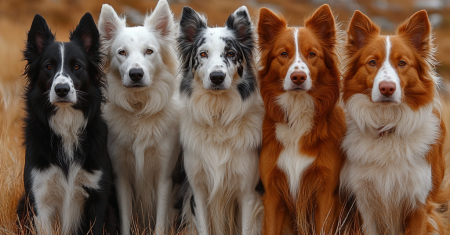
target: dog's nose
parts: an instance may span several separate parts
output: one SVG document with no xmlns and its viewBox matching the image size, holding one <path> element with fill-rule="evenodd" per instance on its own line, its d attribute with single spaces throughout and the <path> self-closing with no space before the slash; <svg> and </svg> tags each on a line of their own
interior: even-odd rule
<svg viewBox="0 0 450 235">
<path fill-rule="evenodd" d="M 70 88 L 69 84 L 65 83 L 60 83 L 58 84 L 54 87 L 54 89 L 55 91 L 58 96 L 62 98 L 63 97 L 64 97 L 69 93 L 70 89 Z"/>
<path fill-rule="evenodd" d="M 301 84 L 306 80 L 307 76 L 305 72 L 301 71 L 294 71 L 291 75 L 291 80 L 294 84 L 299 85 Z"/>
<path fill-rule="evenodd" d="M 143 78 L 144 74 L 143 70 L 139 68 L 135 69 L 131 69 L 129 73 L 129 75 L 132 81 L 137 82 L 141 80 Z"/>
<path fill-rule="evenodd" d="M 381 83 L 380 81 L 379 87 L 380 93 L 385 96 L 390 96 L 395 92 L 396 88 L 396 84 L 394 82 L 382 81 Z"/>
<path fill-rule="evenodd" d="M 210 78 L 211 82 L 215 84 L 215 85 L 219 85 L 222 84 L 225 79 L 225 75 L 226 76 L 223 72 L 213 72 L 210 74 Z"/>
</svg>

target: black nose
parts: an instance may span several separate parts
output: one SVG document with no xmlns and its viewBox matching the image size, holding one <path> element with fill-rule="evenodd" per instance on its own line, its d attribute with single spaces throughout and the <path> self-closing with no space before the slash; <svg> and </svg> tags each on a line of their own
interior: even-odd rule
<svg viewBox="0 0 450 235">
<path fill-rule="evenodd" d="M 223 83 L 224 80 L 226 75 L 222 72 L 213 72 L 210 74 L 210 78 L 211 82 L 215 84 L 215 85 L 219 85 Z"/>
<path fill-rule="evenodd" d="M 143 70 L 139 68 L 137 69 L 131 69 L 129 73 L 129 75 L 132 81 L 137 82 L 141 80 L 143 78 L 144 74 Z"/>
<path fill-rule="evenodd" d="M 69 84 L 65 83 L 60 83 L 56 85 L 54 89 L 55 89 L 56 94 L 60 97 L 64 97 L 69 93 L 70 89 L 70 88 Z"/>
</svg>

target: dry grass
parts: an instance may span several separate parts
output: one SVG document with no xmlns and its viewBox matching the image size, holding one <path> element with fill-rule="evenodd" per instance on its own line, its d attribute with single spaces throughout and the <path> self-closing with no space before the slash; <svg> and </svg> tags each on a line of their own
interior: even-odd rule
<svg viewBox="0 0 450 235">
<path fill-rule="evenodd" d="M 0 5 L 0 96 L 0 185 L 2 191 L 0 195 L 0 234 L 13 234 L 17 231 L 15 211 L 19 198 L 23 192 L 22 174 L 24 162 L 24 150 L 22 146 L 22 125 L 21 118 L 23 114 L 23 105 L 22 98 L 25 79 L 21 76 L 24 66 L 21 51 L 24 47 L 25 36 L 35 13 L 39 13 L 45 17 L 54 32 L 58 32 L 57 40 L 67 40 L 69 30 L 74 28 L 83 14 L 89 10 L 97 20 L 103 2 L 107 2 L 115 7 L 117 11 L 122 12 L 130 6 L 144 13 L 156 6 L 156 1 L 96 0 L 89 1 L 69 0 L 38 0 L 34 1 L 18 0 L 1 0 Z M 200 12 L 207 13 L 211 25 L 222 25 L 229 14 L 244 2 L 236 0 L 225 1 L 219 0 L 210 0 L 207 5 L 203 0 L 191 0 L 187 4 Z M 279 4 L 280 10 L 292 24 L 302 24 L 304 16 L 308 14 L 316 7 L 300 1 L 284 0 L 261 0 L 260 2 Z M 450 42 L 447 38 L 450 30 L 450 14 L 443 10 L 444 25 L 436 31 L 440 52 L 436 57 L 442 62 L 438 70 L 441 74 L 450 77 L 450 60 L 446 58 L 450 52 Z M 403 13 L 386 13 L 392 21 L 399 22 L 412 14 L 416 10 L 406 3 Z M 450 95 L 442 94 L 443 118 L 447 123 L 448 132 L 450 128 Z M 331 6 L 339 13 L 340 19 L 347 20 L 352 13 L 338 6 Z M 184 4 L 184 2 L 173 2 L 170 7 L 178 17 Z M 249 4 L 254 1 L 246 1 L 252 14 L 257 16 L 257 5 Z M 385 15 L 367 5 L 368 14 L 378 14 Z M 450 149 L 450 137 L 445 140 L 445 148 L 446 154 Z M 135 234 L 142 234 L 146 231 L 139 231 L 135 228 Z M 444 215 L 450 223 L 450 214 L 444 214 Z M 450 174 L 450 158 L 447 162 Z M 407 1 L 396 0 L 404 5 Z M 364 6 L 364 1 L 358 1 Z"/>
</svg>

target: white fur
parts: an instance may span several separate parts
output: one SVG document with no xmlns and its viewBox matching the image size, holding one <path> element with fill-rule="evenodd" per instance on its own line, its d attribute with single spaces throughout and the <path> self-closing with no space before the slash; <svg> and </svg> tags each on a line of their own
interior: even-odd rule
<svg viewBox="0 0 450 235">
<path fill-rule="evenodd" d="M 55 133 L 61 137 L 63 149 L 60 150 L 64 152 L 64 156 L 63 160 L 70 163 L 73 158 L 74 150 L 78 148 L 79 144 L 79 138 L 87 123 L 87 118 L 86 120 L 83 113 L 81 110 L 77 110 L 68 105 L 64 106 L 60 105 L 56 106 L 56 110 L 55 114 L 50 117 L 49 123 L 51 128 Z"/>
<path fill-rule="evenodd" d="M 104 107 L 104 116 L 109 126 L 108 148 L 117 177 L 117 186 L 121 225 L 121 234 L 128 234 L 132 215 L 138 215 L 141 229 L 149 227 L 154 227 L 158 235 L 166 232 L 173 219 L 172 182 L 171 175 L 175 165 L 179 151 L 178 132 L 178 109 L 177 101 L 173 97 L 177 64 L 176 55 L 174 51 L 175 39 L 175 33 L 172 14 L 166 1 L 160 0 L 152 14 L 145 19 L 144 26 L 134 27 L 126 27 L 124 19 L 119 18 L 111 6 L 104 3 L 99 21 L 99 29 L 105 44 L 104 50 L 108 57 L 109 68 L 107 73 L 108 85 L 107 97 L 109 101 Z M 145 74 L 140 88 L 126 88 L 130 83 L 128 73 L 131 68 L 142 68 Z M 117 54 L 119 50 L 126 50 L 126 56 Z M 144 53 L 149 48 L 154 52 L 150 55 Z"/>
<path fill-rule="evenodd" d="M 85 200 L 90 196 L 83 187 L 99 190 L 99 182 L 102 175 L 102 171 L 94 171 L 92 174 L 84 170 L 77 164 L 70 164 L 67 177 L 63 173 L 62 169 L 58 166 L 53 165 L 42 171 L 35 169 L 31 172 L 32 187 L 32 191 L 34 195 L 36 208 L 38 213 L 35 218 L 35 222 L 38 234 L 49 234 L 55 232 L 53 224 L 58 217 L 61 224 L 60 230 L 62 234 L 75 234 L 80 224 L 82 216 Z"/>
<path fill-rule="evenodd" d="M 259 214 L 257 208 L 262 206 L 259 196 L 254 189 L 259 179 L 258 168 L 258 148 L 261 138 L 262 115 L 263 111 L 261 102 L 255 93 L 243 103 L 237 90 L 233 89 L 227 92 L 231 93 L 226 97 L 210 96 L 196 89 L 203 89 L 197 86 L 192 94 L 191 101 L 186 103 L 186 107 L 182 113 L 188 114 L 181 121 L 181 138 L 184 149 L 186 171 L 190 185 L 193 189 L 197 210 L 196 209 L 197 229 L 199 234 L 209 234 L 209 219 L 216 224 L 226 223 L 216 210 L 222 212 L 227 209 L 219 206 L 233 207 L 236 203 L 231 202 L 227 205 L 229 198 L 236 198 L 242 214 L 242 234 L 254 234 L 258 232 L 257 223 L 255 216 Z M 211 119 L 211 124 L 204 121 Z M 216 235 L 224 231 L 216 231 Z M 220 103 L 225 98 L 226 102 Z"/>
<path fill-rule="evenodd" d="M 301 91 L 302 92 L 288 92 L 284 93 L 278 97 L 277 103 L 284 111 L 287 119 L 287 123 L 276 123 L 276 134 L 277 140 L 281 142 L 284 148 L 281 153 L 277 161 L 277 166 L 286 174 L 290 188 L 290 192 L 293 198 L 297 198 L 298 193 L 298 189 L 301 183 L 302 175 L 315 160 L 315 156 L 307 156 L 299 153 L 300 149 L 299 142 L 301 137 L 309 133 L 313 127 L 314 115 L 314 99 L 305 92 Z"/>
<path fill-rule="evenodd" d="M 293 37 L 294 37 L 296 52 L 295 59 L 291 66 L 289 68 L 284 79 L 283 86 L 283 87 L 285 91 L 289 91 L 295 89 L 299 87 L 303 90 L 310 90 L 312 87 L 312 83 L 310 71 L 306 63 L 303 61 L 302 56 L 299 50 L 298 35 L 298 28 L 295 28 Z M 291 78 L 291 74 L 297 71 L 306 72 L 304 73 L 308 76 L 302 85 L 298 86 L 292 82 Z"/>
<path fill-rule="evenodd" d="M 390 62 L 390 58 L 391 48 L 392 46 L 388 35 L 385 42 L 386 50 L 386 57 L 374 80 L 372 91 L 372 102 L 378 102 L 382 101 L 384 97 L 381 93 L 379 89 L 379 84 L 384 81 L 390 82 L 394 82 L 396 86 L 395 92 L 391 95 L 391 99 L 396 103 L 400 103 L 402 96 L 402 92 L 400 84 L 400 79 L 396 71 L 392 66 Z"/>
<path fill-rule="evenodd" d="M 59 105 L 63 105 L 65 104 L 60 104 L 57 102 L 68 102 L 74 105 L 77 101 L 77 97 L 75 88 L 74 88 L 72 79 L 64 73 L 64 59 L 65 47 L 64 43 L 60 43 L 60 49 L 61 63 L 57 66 L 59 66 L 59 71 L 55 74 L 49 94 L 49 100 L 52 104 Z M 63 84 L 66 83 L 70 86 L 70 90 L 66 97 L 60 97 L 56 94 L 55 87 L 57 85 L 61 83 Z"/>
<path fill-rule="evenodd" d="M 432 176 L 431 167 L 425 158 L 430 149 L 430 145 L 435 143 L 440 134 L 440 119 L 432 111 L 437 105 L 433 103 L 414 111 L 405 103 L 388 105 L 372 102 L 365 94 L 355 94 L 346 104 L 348 129 L 342 144 L 348 160 L 345 164 L 341 173 L 341 187 L 355 195 L 358 208 L 364 221 L 363 226 L 368 234 L 378 234 L 389 231 L 393 234 L 398 234 L 402 232 L 403 226 L 401 219 L 404 214 L 409 212 L 419 205 L 424 204 L 432 186 Z M 379 133 L 393 128 L 393 132 L 379 138 Z"/>
</svg>

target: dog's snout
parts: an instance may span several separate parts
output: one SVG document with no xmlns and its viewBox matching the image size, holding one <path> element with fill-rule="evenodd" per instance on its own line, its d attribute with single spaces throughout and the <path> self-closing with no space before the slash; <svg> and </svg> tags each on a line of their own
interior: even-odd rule
<svg viewBox="0 0 450 235">
<path fill-rule="evenodd" d="M 70 89 L 70 88 L 69 84 L 65 83 L 60 83 L 58 84 L 54 87 L 54 89 L 55 91 L 58 96 L 62 98 L 63 97 L 64 97 L 69 93 Z"/>
<path fill-rule="evenodd" d="M 225 73 L 221 72 L 212 72 L 210 75 L 210 79 L 213 84 L 218 85 L 222 84 L 225 79 L 226 76 Z"/>
<path fill-rule="evenodd" d="M 307 77 L 306 73 L 302 71 L 294 71 L 291 75 L 291 80 L 294 84 L 299 85 L 305 82 L 305 81 Z"/>
<path fill-rule="evenodd" d="M 395 92 L 396 88 L 396 84 L 394 82 L 382 81 L 381 83 L 380 81 L 379 87 L 380 93 L 385 96 L 390 96 Z"/>
<path fill-rule="evenodd" d="M 144 75 L 144 71 L 140 68 L 135 68 L 137 69 L 131 69 L 129 73 L 129 75 L 132 81 L 137 82 L 141 80 L 142 80 L 142 79 Z"/>
</svg>

